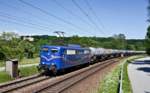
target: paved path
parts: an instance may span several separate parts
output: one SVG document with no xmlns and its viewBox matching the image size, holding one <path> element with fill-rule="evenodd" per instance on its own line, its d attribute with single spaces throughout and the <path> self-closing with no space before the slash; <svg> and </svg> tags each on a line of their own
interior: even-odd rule
<svg viewBox="0 0 150 93">
<path fill-rule="evenodd" d="M 129 79 L 130 79 L 133 91 L 133 93 L 150 93 L 150 57 L 146 57 L 148 58 L 143 58 L 139 59 L 134 62 L 130 64 L 129 63 L 128 69 Z"/>
<path fill-rule="evenodd" d="M 29 64 L 23 65 L 19 65 L 19 68 L 24 67 L 35 66 L 39 64 L 37 63 L 33 64 Z M 0 67 L 0 71 L 4 71 L 5 69 L 5 67 Z"/>
</svg>

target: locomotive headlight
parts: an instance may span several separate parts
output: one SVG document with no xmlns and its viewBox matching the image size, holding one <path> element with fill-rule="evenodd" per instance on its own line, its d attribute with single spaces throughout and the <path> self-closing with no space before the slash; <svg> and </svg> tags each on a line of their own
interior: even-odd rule
<svg viewBox="0 0 150 93">
<path fill-rule="evenodd" d="M 45 62 L 42 62 L 42 64 L 45 64 Z"/>
<path fill-rule="evenodd" d="M 56 65 L 53 63 L 51 63 L 51 65 Z"/>
</svg>

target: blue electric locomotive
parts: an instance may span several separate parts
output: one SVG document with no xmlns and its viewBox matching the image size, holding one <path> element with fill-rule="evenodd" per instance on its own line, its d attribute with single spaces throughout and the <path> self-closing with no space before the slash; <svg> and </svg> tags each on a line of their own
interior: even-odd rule
<svg viewBox="0 0 150 93">
<path fill-rule="evenodd" d="M 90 49 L 86 48 L 83 48 L 79 46 L 71 46 L 73 45 L 67 46 L 51 46 L 45 45 L 41 47 L 40 56 L 40 62 L 39 67 L 45 71 L 51 72 L 53 73 L 57 73 L 57 71 L 62 70 L 64 69 L 73 67 L 78 65 L 85 64 L 90 62 Z"/>
</svg>

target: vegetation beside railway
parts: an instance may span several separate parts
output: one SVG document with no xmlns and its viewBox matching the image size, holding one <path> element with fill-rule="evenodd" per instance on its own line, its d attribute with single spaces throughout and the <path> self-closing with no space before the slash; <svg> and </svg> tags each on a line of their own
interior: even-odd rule
<svg viewBox="0 0 150 93">
<path fill-rule="evenodd" d="M 125 91 L 125 93 L 132 93 L 132 89 L 128 75 L 128 69 L 127 71 L 128 62 L 130 61 L 127 61 L 124 65 L 123 72 L 124 70 L 123 75 L 123 82 L 122 80 L 123 87 L 123 91 Z"/>
<path fill-rule="evenodd" d="M 1 72 L 0 73 L 0 83 L 1 83 L 13 80 L 10 76 L 11 75 L 7 75 L 9 74 L 3 71 Z"/>
<path fill-rule="evenodd" d="M 26 67 L 20 68 L 20 76 L 24 77 L 33 75 L 39 73 L 37 67 L 35 66 L 29 66 L 31 67 Z"/>
<path fill-rule="evenodd" d="M 145 45 L 147 54 L 150 55 L 150 26 L 148 26 L 147 31 L 146 37 L 145 40 Z M 150 12 L 150 9 L 149 10 Z M 149 16 L 150 16 L 150 15 L 149 14 Z M 149 21 L 150 23 L 150 20 Z"/>
<path fill-rule="evenodd" d="M 38 73 L 38 71 L 36 67 L 37 66 L 31 66 L 29 67 L 24 67 L 20 68 L 20 75 L 21 77 L 25 77 L 33 75 Z M 0 74 L 0 83 L 7 82 L 13 80 L 10 76 L 11 75 L 7 75 L 9 74 L 3 71 L 1 71 Z"/>
<path fill-rule="evenodd" d="M 3 32 L 0 36 L 0 62 L 4 62 L 4 60 L 6 60 L 16 58 L 20 60 L 24 58 L 33 59 L 31 58 L 38 57 L 39 53 L 40 47 L 41 46 L 45 44 L 52 45 L 61 45 L 74 44 L 78 44 L 82 46 L 89 47 L 99 47 L 115 49 L 124 49 L 139 50 L 143 50 L 145 49 L 144 44 L 144 40 L 126 39 L 125 35 L 121 34 L 106 38 L 102 37 L 83 37 L 75 36 L 69 37 L 59 38 L 55 36 L 41 35 L 43 36 L 26 36 L 26 38 L 35 38 L 33 39 L 35 40 L 31 41 L 24 39 L 25 36 L 21 36 L 21 38 L 17 33 L 9 32 Z"/>
<path fill-rule="evenodd" d="M 37 66 L 28 66 L 30 67 L 25 67 L 19 68 L 20 70 L 20 76 L 23 77 L 29 76 L 34 74 L 38 73 L 38 71 L 36 67 Z M 20 61 L 22 62 L 19 62 L 19 65 L 32 64 L 40 62 L 39 61 L 39 57 L 37 57 L 35 58 L 30 59 L 24 58 Z M 13 80 L 10 76 L 11 75 L 7 75 L 9 74 L 4 71 L 0 71 L 0 83 L 1 83 Z M 5 63 L 4 62 L 0 62 L 0 67 L 4 67 L 5 65 Z"/>
<path fill-rule="evenodd" d="M 108 74 L 102 82 L 100 82 L 100 86 L 98 92 L 99 93 L 117 93 L 117 88 L 118 90 L 117 86 L 118 88 L 118 82 L 119 78 L 120 66 L 116 67 L 118 68 L 114 68 L 116 69 L 111 72 L 113 73 Z"/>
<path fill-rule="evenodd" d="M 132 91 L 130 81 L 128 77 L 128 73 L 127 69 L 128 63 L 138 58 L 146 57 L 144 56 L 146 55 L 141 55 L 139 56 L 134 56 L 126 58 L 121 61 L 121 64 L 120 64 L 111 72 L 107 75 L 105 77 L 103 81 L 99 83 L 101 84 L 100 85 L 99 88 L 98 93 L 118 93 L 118 86 L 120 74 L 122 63 L 124 63 L 125 61 L 123 72 L 123 82 L 122 80 L 123 88 L 123 93 L 132 93 Z"/>
<path fill-rule="evenodd" d="M 33 58 L 29 58 L 31 59 L 25 58 L 24 58 L 19 61 L 19 65 L 21 65 L 32 64 L 39 63 L 40 58 L 39 57 L 35 57 Z M 5 62 L 4 61 L 0 61 L 0 67 L 4 67 L 5 66 Z"/>
</svg>

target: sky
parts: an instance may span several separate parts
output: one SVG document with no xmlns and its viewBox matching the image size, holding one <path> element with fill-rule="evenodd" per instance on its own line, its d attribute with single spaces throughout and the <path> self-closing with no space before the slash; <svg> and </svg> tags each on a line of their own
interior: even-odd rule
<svg viewBox="0 0 150 93">
<path fill-rule="evenodd" d="M 147 19 L 147 9 L 146 9 L 148 4 L 147 0 L 0 0 L 0 33 L 5 32 L 3 31 L 10 32 L 15 32 L 19 34 L 20 35 L 55 35 L 54 31 L 61 31 L 65 32 L 65 36 L 73 36 L 71 35 L 86 36 L 107 37 L 112 36 L 115 34 L 123 33 L 128 39 L 144 39 L 146 34 L 146 31 L 148 24 L 146 21 Z"/>
</svg>

